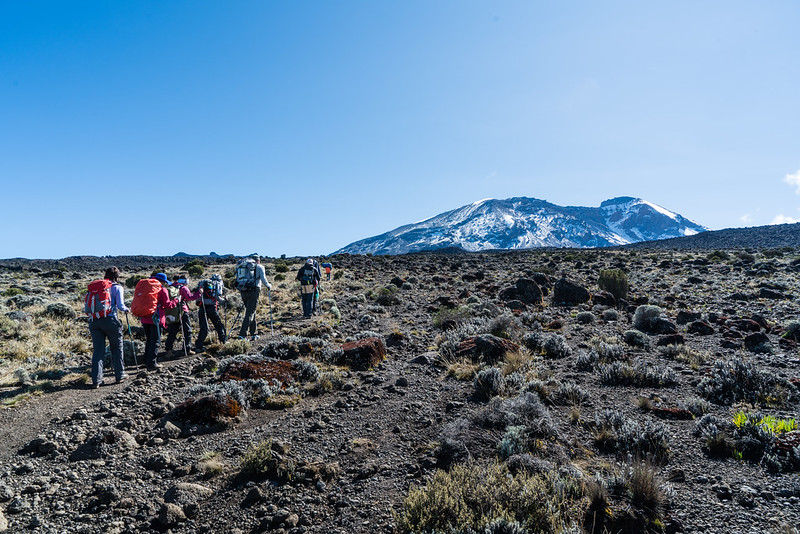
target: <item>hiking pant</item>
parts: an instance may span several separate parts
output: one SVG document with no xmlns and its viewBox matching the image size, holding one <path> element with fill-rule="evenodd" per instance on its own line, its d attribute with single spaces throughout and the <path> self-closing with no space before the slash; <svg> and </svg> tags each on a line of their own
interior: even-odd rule
<svg viewBox="0 0 800 534">
<path fill-rule="evenodd" d="M 111 358 L 116 378 L 120 380 L 124 373 L 123 350 L 123 331 L 122 324 L 116 316 L 91 319 L 89 323 L 89 329 L 93 345 L 93 354 L 91 368 L 92 384 L 100 384 L 103 380 L 103 369 L 106 350 L 106 339 L 108 339 L 111 352 Z"/>
<path fill-rule="evenodd" d="M 145 344 L 145 351 L 144 355 L 145 363 L 148 367 L 152 367 L 156 362 L 158 350 L 160 346 L 160 327 L 155 324 L 142 324 L 145 334 L 146 339 Z"/>
<path fill-rule="evenodd" d="M 245 337 L 249 327 L 250 335 L 252 336 L 256 334 L 256 322 L 255 318 L 256 310 L 260 294 L 260 286 L 255 289 L 244 291 L 240 291 L 240 292 L 245 309 L 243 320 L 239 333 L 239 337 Z"/>
<path fill-rule="evenodd" d="M 311 317 L 313 309 L 313 305 L 314 293 L 301 293 L 301 300 L 303 312 L 304 317 L 309 318 Z"/>
<path fill-rule="evenodd" d="M 181 326 L 182 324 L 184 346 L 188 348 L 191 346 L 191 339 L 192 331 L 189 313 L 185 312 L 181 312 L 181 321 L 167 324 L 167 335 L 165 344 L 167 352 L 173 350 L 174 343 Z"/>
<path fill-rule="evenodd" d="M 199 352 L 204 351 L 204 343 L 208 334 L 208 321 L 210 320 L 213 324 L 220 342 L 224 344 L 227 340 L 225 328 L 220 318 L 217 308 L 215 304 L 203 304 L 199 312 L 199 333 L 196 341 L 195 350 Z"/>
</svg>

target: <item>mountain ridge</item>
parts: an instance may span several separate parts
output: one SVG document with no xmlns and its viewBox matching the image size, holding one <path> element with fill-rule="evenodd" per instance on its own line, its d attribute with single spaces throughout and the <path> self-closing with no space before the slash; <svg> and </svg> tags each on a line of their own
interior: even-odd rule
<svg viewBox="0 0 800 534">
<path fill-rule="evenodd" d="M 333 253 L 372 254 L 398 254 L 450 247 L 458 247 L 470 252 L 490 250 L 513 250 L 546 247 L 566 247 L 585 248 L 617 246 L 646 241 L 678 237 L 700 233 L 709 229 L 674 212 L 640 198 L 622 196 L 606 200 L 599 207 L 561 206 L 540 199 L 525 197 L 514 197 L 507 199 L 484 199 L 437 215 L 418 222 L 401 226 L 388 232 L 351 243 Z"/>
</svg>

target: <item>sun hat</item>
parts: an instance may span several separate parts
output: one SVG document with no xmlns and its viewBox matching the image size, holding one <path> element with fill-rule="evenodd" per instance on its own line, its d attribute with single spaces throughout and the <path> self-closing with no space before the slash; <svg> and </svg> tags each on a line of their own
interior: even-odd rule
<svg viewBox="0 0 800 534">
<path fill-rule="evenodd" d="M 158 273 L 153 276 L 153 278 L 154 278 L 167 283 L 169 282 L 167 275 L 164 273 Z"/>
</svg>

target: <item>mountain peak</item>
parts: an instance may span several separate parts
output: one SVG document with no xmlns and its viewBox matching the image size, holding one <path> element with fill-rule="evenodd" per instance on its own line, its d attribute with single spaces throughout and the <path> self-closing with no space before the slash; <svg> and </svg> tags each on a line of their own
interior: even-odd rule
<svg viewBox="0 0 800 534">
<path fill-rule="evenodd" d="M 586 248 L 611 246 L 690 235 L 705 231 L 705 227 L 657 205 L 635 197 L 622 196 L 604 201 L 599 207 L 559 206 L 536 198 L 518 197 L 503 200 L 484 199 L 412 224 L 402 226 L 386 233 L 352 243 L 335 252 L 357 254 L 399 254 L 451 247 L 470 251 L 556 247 Z"/>
</svg>

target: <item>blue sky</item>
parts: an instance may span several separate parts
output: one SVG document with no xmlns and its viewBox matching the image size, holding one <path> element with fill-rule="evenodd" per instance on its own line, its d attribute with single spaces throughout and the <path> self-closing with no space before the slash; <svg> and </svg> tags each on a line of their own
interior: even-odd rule
<svg viewBox="0 0 800 534">
<path fill-rule="evenodd" d="M 248 253 L 305 255 L 329 253 L 347 244 L 484 198 L 533 197 L 564 205 L 596 206 L 605 199 L 623 195 L 645 198 L 713 229 L 800 221 L 800 71 L 798 67 L 800 3 L 792 1 L 561 2 L 440 0 L 364 1 L 44 1 L 0 2 L 0 178 L 5 195 L 0 217 L 0 257 L 58 258 L 73 255 Z"/>
</svg>

